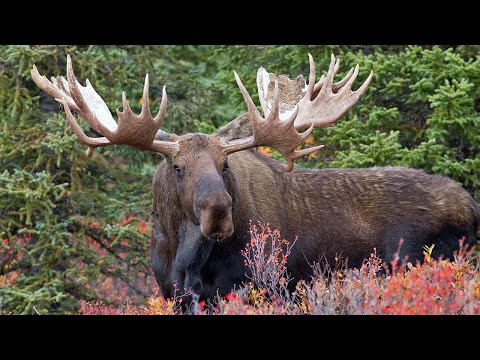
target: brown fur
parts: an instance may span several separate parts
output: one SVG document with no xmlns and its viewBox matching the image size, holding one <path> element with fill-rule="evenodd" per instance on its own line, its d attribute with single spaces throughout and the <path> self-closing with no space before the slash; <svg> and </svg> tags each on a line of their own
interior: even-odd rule
<svg viewBox="0 0 480 360">
<path fill-rule="evenodd" d="M 174 280 L 181 286 L 191 287 L 203 297 L 212 297 L 217 290 L 224 294 L 245 279 L 245 269 L 240 251 L 249 239 L 248 232 L 248 220 L 268 222 L 271 228 L 278 228 L 285 239 L 299 238 L 289 259 L 288 268 L 295 280 L 309 277 L 312 273 L 311 265 L 324 257 L 332 263 L 338 255 L 347 258 L 349 266 L 359 266 L 375 247 L 384 261 L 390 261 L 398 248 L 400 239 L 405 240 L 399 252 L 402 259 L 406 255 L 412 262 L 423 259 L 422 246 L 435 243 L 434 255 L 450 257 L 457 248 L 460 237 L 465 236 L 468 243 L 473 244 L 478 230 L 480 213 L 476 203 L 468 193 L 447 177 L 429 175 L 421 170 L 398 167 L 378 167 L 358 169 L 336 169 L 314 170 L 298 168 L 289 173 L 284 171 L 284 165 L 253 150 L 246 150 L 228 156 L 229 170 L 223 177 L 218 169 L 224 158 L 218 151 L 217 134 L 210 136 L 189 134 L 182 138 L 180 156 L 195 172 L 194 177 L 203 176 L 206 170 L 215 185 L 222 176 L 223 183 L 209 190 L 211 195 L 218 191 L 228 191 L 232 200 L 232 214 L 234 233 L 220 242 L 204 237 L 187 207 L 194 202 L 186 191 L 178 192 L 172 164 L 179 159 L 166 159 L 158 168 L 153 185 L 154 215 L 154 240 L 152 248 L 152 266 L 163 293 L 171 296 Z M 222 134 L 226 139 L 235 138 L 241 128 L 229 124 Z M 227 221 L 223 215 L 219 221 Z"/>
</svg>

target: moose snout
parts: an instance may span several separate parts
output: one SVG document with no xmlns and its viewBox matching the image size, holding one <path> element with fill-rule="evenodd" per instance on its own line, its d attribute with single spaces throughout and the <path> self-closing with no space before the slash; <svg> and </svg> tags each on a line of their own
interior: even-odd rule
<svg viewBox="0 0 480 360">
<path fill-rule="evenodd" d="M 199 198 L 196 203 L 195 210 L 195 214 L 199 220 L 202 233 L 206 236 L 212 238 L 222 238 L 232 236 L 234 229 L 232 218 L 232 200 L 229 194 L 226 192 L 218 194 L 205 196 Z"/>
</svg>

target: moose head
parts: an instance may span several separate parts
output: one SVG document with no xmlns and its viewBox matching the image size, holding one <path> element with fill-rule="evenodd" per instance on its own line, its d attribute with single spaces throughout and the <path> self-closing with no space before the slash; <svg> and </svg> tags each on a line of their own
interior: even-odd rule
<svg viewBox="0 0 480 360">
<path fill-rule="evenodd" d="M 292 171 L 295 159 L 313 153 L 324 146 L 320 145 L 300 150 L 295 150 L 309 136 L 313 129 L 331 126 L 353 105 L 365 91 L 372 78 L 373 71 L 357 91 L 352 91 L 351 87 L 359 72 L 359 67 L 352 68 L 341 82 L 333 83 L 333 79 L 339 68 L 339 61 L 332 55 L 328 73 L 315 82 L 315 62 L 309 53 L 310 69 L 309 80 L 294 102 L 288 102 L 279 95 L 279 79 L 260 68 L 257 80 L 264 117 L 259 112 L 236 72 L 234 75 L 247 106 L 253 135 L 230 141 L 213 134 L 194 133 L 180 136 L 166 133 L 160 130 L 167 108 L 167 94 L 164 86 L 160 108 L 156 116 L 152 116 L 149 105 L 149 78 L 147 74 L 145 79 L 141 111 L 138 116 L 133 113 L 123 91 L 123 111 L 117 111 L 118 123 L 114 119 L 108 107 L 87 79 L 85 88 L 75 78 L 71 58 L 67 55 L 67 79 L 60 76 L 49 81 L 45 76 L 41 76 L 34 64 L 31 77 L 39 87 L 64 106 L 69 125 L 80 141 L 88 146 L 87 155 L 91 156 L 95 148 L 110 145 L 128 145 L 142 151 L 150 151 L 162 154 L 169 166 L 183 212 L 193 224 L 199 225 L 202 234 L 208 238 L 219 240 L 231 236 L 234 231 L 232 216 L 232 193 L 229 188 L 232 178 L 228 164 L 229 154 L 260 146 L 270 146 L 279 151 L 287 161 L 286 171 Z M 72 111 L 76 112 L 89 126 L 103 136 L 96 138 L 88 137 L 79 125 Z"/>
</svg>

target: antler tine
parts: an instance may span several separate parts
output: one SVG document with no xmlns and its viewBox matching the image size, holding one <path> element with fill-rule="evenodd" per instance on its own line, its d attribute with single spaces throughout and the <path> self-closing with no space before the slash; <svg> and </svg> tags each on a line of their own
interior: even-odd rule
<svg viewBox="0 0 480 360">
<path fill-rule="evenodd" d="M 343 79 L 332 85 L 332 89 L 334 93 L 336 93 L 346 84 L 353 74 L 354 70 L 354 67 L 352 67 Z M 314 94 L 315 98 L 324 83 L 325 76 L 323 74 L 320 79 L 315 85 Z M 337 67 L 336 69 L 336 73 L 338 71 Z M 341 59 L 338 59 L 338 63 L 339 61 Z"/>
<path fill-rule="evenodd" d="M 163 120 L 167 108 L 167 104 L 168 100 L 166 90 L 166 86 L 164 86 L 162 92 L 162 98 L 160 106 L 159 111 L 156 116 L 153 120 L 161 126 L 160 125 Z"/>
<path fill-rule="evenodd" d="M 336 73 L 336 61 L 335 57 L 332 53 L 331 56 L 331 60 L 328 72 L 324 80 L 324 84 L 320 90 L 319 95 L 327 93 L 328 94 L 334 93 L 333 92 L 332 87 L 333 83 L 333 79 Z M 318 94 L 315 99 L 319 98 Z"/>
<path fill-rule="evenodd" d="M 339 93 L 343 93 L 345 91 L 350 90 L 351 92 L 351 87 L 353 83 L 356 79 L 358 75 L 359 71 L 359 67 L 358 63 L 355 67 L 353 74 L 347 82 L 339 91 Z"/>
<path fill-rule="evenodd" d="M 365 92 L 373 77 L 373 69 L 365 81 L 360 87 L 360 88 L 353 92 L 358 98 Z"/>
<path fill-rule="evenodd" d="M 318 145 L 313 147 L 294 151 L 291 157 L 288 159 L 286 171 L 290 172 L 291 171 L 293 170 L 295 160 L 301 157 L 312 154 L 324 147 L 326 145 Z"/>
<path fill-rule="evenodd" d="M 145 79 L 144 88 L 142 98 L 142 109 L 139 117 L 146 116 L 151 117 L 151 112 L 149 98 L 149 75 L 147 72 Z M 165 114 L 167 106 L 167 99 L 166 86 L 164 86 L 162 90 L 162 100 L 160 106 L 159 111 L 153 121 L 160 126 Z"/>
<path fill-rule="evenodd" d="M 309 52 L 308 56 L 309 56 L 310 69 L 309 78 L 309 82 L 307 92 L 311 98 L 315 98 L 318 93 L 321 89 L 325 82 L 326 78 L 323 74 L 319 81 L 315 84 L 315 78 L 316 74 L 315 69 L 315 64 L 313 58 Z M 333 61 L 335 60 L 333 72 L 334 70 L 333 77 L 339 69 L 340 59 L 336 59 L 332 53 L 331 57 L 331 61 L 329 71 L 326 76 L 328 76 L 331 70 L 331 66 Z M 335 83 L 332 87 L 336 85 Z"/>
<path fill-rule="evenodd" d="M 353 74 L 354 70 L 354 68 L 352 67 L 343 79 L 334 84 L 333 84 L 332 88 L 335 93 L 340 89 L 346 84 Z"/>
<path fill-rule="evenodd" d="M 34 64 L 31 71 L 32 78 L 37 85 L 39 87 L 45 92 L 53 97 L 58 102 L 62 103 L 63 99 L 65 98 L 69 104 L 70 107 L 75 111 L 79 110 L 78 108 L 71 98 L 69 93 L 65 92 L 64 87 L 59 87 L 57 82 L 53 76 L 51 83 L 46 76 L 39 74 L 37 67 Z"/>
<path fill-rule="evenodd" d="M 122 91 L 122 111 L 121 111 L 117 109 L 116 112 L 118 116 L 118 125 L 126 126 L 130 125 L 124 123 L 132 123 L 134 120 L 135 115 L 134 114 L 129 104 L 129 102 L 126 96 L 125 91 Z"/>
<path fill-rule="evenodd" d="M 237 83 L 243 96 L 245 103 L 246 101 L 248 111 L 250 118 L 256 120 L 260 115 L 255 105 L 248 92 L 244 86 L 236 71 L 234 71 L 234 75 Z"/>
<path fill-rule="evenodd" d="M 151 116 L 151 113 L 149 105 L 149 74 L 147 73 L 145 77 L 144 88 L 142 96 L 142 107 L 141 111 L 140 116 L 147 114 Z"/>
<path fill-rule="evenodd" d="M 306 96 L 312 97 L 314 92 L 315 86 L 315 75 L 316 77 L 315 64 L 312 56 L 309 52 L 308 54 L 309 60 L 310 73 L 309 71 L 309 79 L 307 91 Z"/>
</svg>

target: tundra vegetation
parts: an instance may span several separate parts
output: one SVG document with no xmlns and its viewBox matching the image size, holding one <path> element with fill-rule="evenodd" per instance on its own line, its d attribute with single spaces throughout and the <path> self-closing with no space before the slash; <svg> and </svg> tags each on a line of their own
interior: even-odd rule
<svg viewBox="0 0 480 360">
<path fill-rule="evenodd" d="M 309 74 L 305 54 L 312 53 L 319 69 L 328 69 L 332 51 L 343 60 L 339 78 L 358 62 L 362 81 L 375 68 L 375 80 L 356 105 L 333 127 L 314 131 L 306 142 L 326 144 L 325 148 L 305 159 L 299 159 L 297 167 L 330 168 L 403 165 L 450 177 L 479 200 L 479 136 L 480 122 L 477 111 L 480 68 L 477 46 L 442 47 L 280 46 L 180 46 L 148 47 L 2 46 L 0 50 L 0 113 L 2 124 L 0 194 L 1 203 L 0 234 L 2 238 L 0 257 L 0 312 L 6 313 L 107 313 L 478 313 L 478 275 L 475 253 L 462 251 L 450 262 L 431 258 L 434 248 L 424 249 L 425 264 L 402 265 L 394 256 L 386 277 L 376 277 L 380 264 L 374 248 L 369 260 L 357 270 L 331 269 L 329 276 L 317 273 L 313 280 L 300 282 L 294 295 L 284 291 L 289 279 L 283 263 L 259 255 L 262 241 L 284 244 L 280 233 L 261 224 L 259 229 L 251 225 L 251 241 L 244 250 L 246 270 L 271 260 L 268 274 L 252 271 L 252 281 L 209 304 L 194 298 L 192 304 L 180 306 L 183 295 L 174 294 L 168 299 L 152 294 L 154 284 L 148 251 L 151 234 L 151 179 L 161 158 L 158 154 L 135 151 L 126 147 L 111 147 L 97 150 L 93 158 L 86 158 L 83 147 L 65 124 L 65 119 L 56 102 L 41 92 L 32 81 L 30 71 L 33 63 L 52 74 L 65 74 L 66 54 L 74 55 L 76 74 L 79 79 L 89 78 L 110 109 L 120 108 L 121 91 L 125 89 L 135 114 L 142 108 L 142 89 L 138 82 L 148 70 L 152 80 L 150 86 L 151 108 L 159 108 L 163 84 L 168 85 L 168 114 L 161 128 L 172 133 L 202 132 L 211 133 L 244 111 L 245 105 L 231 72 L 235 68 L 258 105 L 254 75 L 258 67 L 266 66 L 268 71 L 292 75 Z M 280 160 L 282 156 L 268 148 L 259 149 Z M 419 285 L 426 289 L 420 299 L 414 291 Z M 283 252 L 288 262 L 288 250 L 279 247 L 278 254 Z"/>
</svg>

